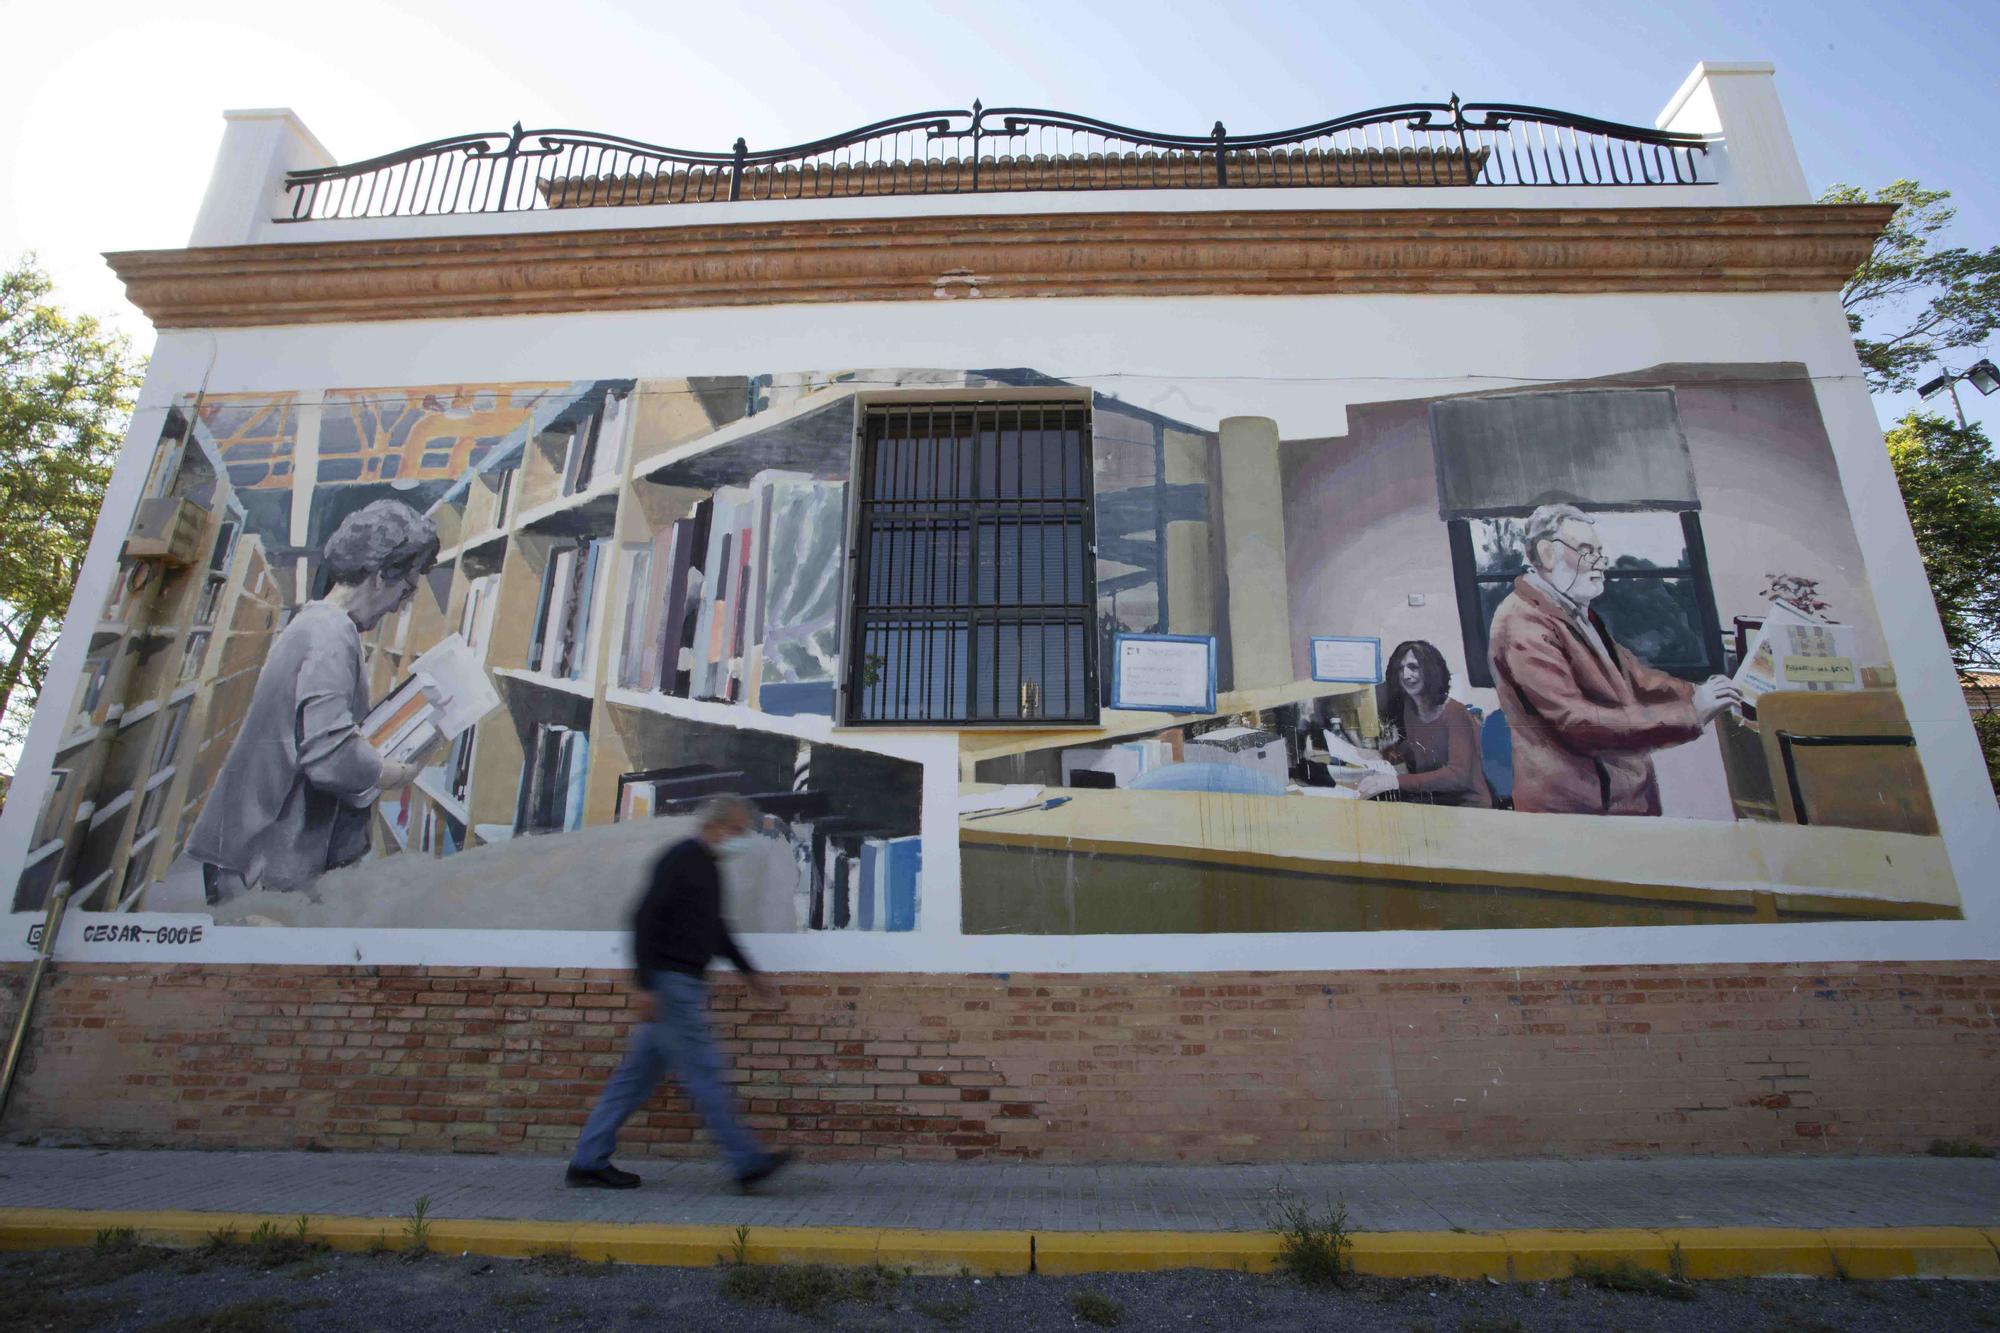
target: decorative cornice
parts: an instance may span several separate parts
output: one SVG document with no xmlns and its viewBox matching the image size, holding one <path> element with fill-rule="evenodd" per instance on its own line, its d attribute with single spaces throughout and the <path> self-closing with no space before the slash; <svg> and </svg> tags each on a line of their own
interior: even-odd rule
<svg viewBox="0 0 2000 1333">
<path fill-rule="evenodd" d="M 251 326 L 637 309 L 962 298 L 1289 294 L 1835 291 L 1853 272 L 1894 210 L 1885 205 L 1810 205 L 1760 208 L 1458 209 L 1074 213 L 838 219 L 122 252 L 106 256 L 135 304 L 160 328 Z"/>
</svg>

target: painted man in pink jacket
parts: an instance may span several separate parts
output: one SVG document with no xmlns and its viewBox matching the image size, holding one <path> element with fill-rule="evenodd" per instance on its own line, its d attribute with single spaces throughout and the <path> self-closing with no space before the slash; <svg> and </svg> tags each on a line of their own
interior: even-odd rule
<svg viewBox="0 0 2000 1333">
<path fill-rule="evenodd" d="M 1696 686 L 1644 664 L 1614 641 L 1590 604 L 1604 591 L 1607 560 L 1592 519 L 1571 505 L 1543 505 L 1529 518 L 1524 535 L 1529 567 L 1495 613 L 1489 638 L 1495 688 L 1513 736 L 1514 807 L 1519 811 L 1658 816 L 1661 812 L 1660 794 L 1651 752 L 1697 739 L 1712 719 L 1742 699 L 1733 682 L 1718 676 Z"/>
</svg>

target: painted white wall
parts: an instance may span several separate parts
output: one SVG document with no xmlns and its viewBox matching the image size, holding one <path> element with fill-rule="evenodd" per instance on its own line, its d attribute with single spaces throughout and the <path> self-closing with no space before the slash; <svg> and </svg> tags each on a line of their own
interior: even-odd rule
<svg viewBox="0 0 2000 1333">
<path fill-rule="evenodd" d="M 1344 434 L 1350 404 L 1604 376 L 1668 363 L 1801 362 L 1813 378 L 1868 577 L 1965 904 L 1965 922 L 1939 922 L 1171 937 L 959 937 L 956 863 L 929 850 L 953 845 L 955 781 L 944 740 L 926 768 L 924 929 L 911 935 L 775 935 L 750 940 L 761 962 L 779 969 L 928 971 L 1313 969 L 1785 960 L 2000 958 L 2000 826 L 1844 321 L 1832 294 L 1212 297 L 859 304 L 701 311 L 630 312 L 163 334 L 74 601 L 84 624 L 105 597 L 169 398 L 196 390 L 320 392 L 348 386 L 758 373 L 868 367 L 1033 367 L 1208 429 L 1230 414 L 1273 417 L 1287 439 Z M 64 958 L 612 966 L 625 945 L 610 933 L 205 928 L 199 946 L 83 943 L 85 928 L 106 918 L 72 916 L 60 947 Z M 0 829 L 0 882 L 11 882 L 39 805 L 64 706 L 36 719 Z M 58 646 L 46 690 L 52 702 L 73 698 L 85 648 L 80 636 Z M 10 917 L 0 958 L 26 958 L 29 915 Z"/>
<path fill-rule="evenodd" d="M 1660 129 L 1720 137 L 1727 145 L 1727 151 L 1717 156 L 1718 183 L 1732 203 L 1748 205 L 1804 204 L 1812 200 L 1774 84 L 1775 66 L 1765 62 L 1702 62 L 1698 64 L 1656 120 Z"/>
<path fill-rule="evenodd" d="M 837 218 L 1238 210 L 1458 208 L 1684 207 L 1804 203 L 1810 199 L 1773 82 L 1774 66 L 1749 62 L 1704 62 L 1696 66 L 1655 122 L 1664 129 L 1708 136 L 1716 184 L 1681 187 L 1366 188 L 1037 192 L 760 201 L 570 209 L 508 214 L 282 223 L 293 207 L 282 188 L 284 172 L 332 165 L 332 159 L 303 123 L 289 109 L 230 111 L 192 246 L 375 240 L 406 237 L 487 235 Z"/>
<path fill-rule="evenodd" d="M 289 171 L 333 165 L 333 158 L 291 110 L 284 108 L 225 111 L 225 132 L 189 242 L 190 247 L 241 244 L 261 235 L 277 211 L 271 201 L 283 201 L 284 175 Z"/>
</svg>

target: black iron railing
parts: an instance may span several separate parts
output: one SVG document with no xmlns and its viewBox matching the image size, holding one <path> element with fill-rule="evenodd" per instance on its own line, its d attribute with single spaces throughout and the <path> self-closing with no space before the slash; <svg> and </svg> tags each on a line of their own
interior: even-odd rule
<svg viewBox="0 0 2000 1333">
<path fill-rule="evenodd" d="M 443 139 L 357 163 L 288 173 L 286 221 L 509 212 L 581 207 L 911 194 L 1177 188 L 1528 186 L 1667 186 L 1712 183 L 1706 139 L 1514 104 L 1465 104 L 1454 95 L 1447 104 L 1401 103 L 1276 133 L 1231 136 L 1219 121 L 1207 135 L 1154 134 L 1066 113 L 1015 107 L 933 111 L 877 122 L 831 138 L 780 149 L 751 151 L 741 138 L 728 153 L 680 150 L 607 135 L 559 129 L 475 134 Z"/>
</svg>

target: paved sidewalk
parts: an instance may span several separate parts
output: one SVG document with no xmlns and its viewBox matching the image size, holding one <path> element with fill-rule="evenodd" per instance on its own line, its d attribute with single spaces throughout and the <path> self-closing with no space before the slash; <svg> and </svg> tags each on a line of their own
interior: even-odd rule
<svg viewBox="0 0 2000 1333">
<path fill-rule="evenodd" d="M 564 1190 L 559 1158 L 281 1152 L 208 1152 L 0 1147 L 0 1207 L 22 1209 L 169 1210 L 353 1217 L 403 1217 L 422 1196 L 435 1218 L 773 1227 L 857 1227 L 968 1231 L 1265 1231 L 1283 1203 L 1344 1201 L 1355 1232 L 1610 1228 L 1984 1226 L 2000 1225 L 2000 1161 L 1918 1157 L 1682 1158 L 1210 1167 L 870 1164 L 797 1164 L 755 1197 L 736 1196 L 713 1163 L 630 1160 L 647 1182 L 630 1192 Z"/>
</svg>

